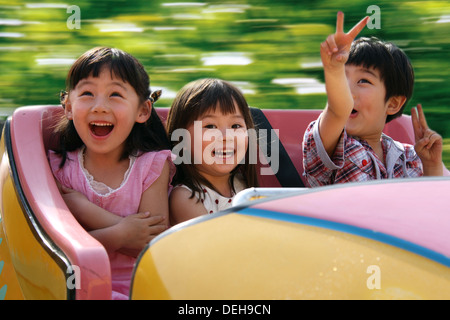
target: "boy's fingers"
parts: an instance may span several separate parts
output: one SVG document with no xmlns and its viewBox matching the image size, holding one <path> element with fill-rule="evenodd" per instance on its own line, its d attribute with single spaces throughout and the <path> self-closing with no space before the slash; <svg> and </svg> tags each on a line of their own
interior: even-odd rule
<svg viewBox="0 0 450 320">
<path fill-rule="evenodd" d="M 411 118 L 416 142 L 417 141 L 421 138 L 422 138 L 423 134 L 421 126 L 418 119 L 417 110 L 414 106 L 411 110 Z"/>
<path fill-rule="evenodd" d="M 419 152 L 424 149 L 429 150 L 435 145 L 439 145 L 440 143 L 442 146 L 442 137 L 436 132 L 429 130 L 423 135 L 423 138 L 417 140 L 415 145 L 415 149 L 418 153 Z"/>
<path fill-rule="evenodd" d="M 338 48 L 337 47 L 335 39 L 334 34 L 327 36 L 326 42 L 328 46 L 329 54 L 333 53 L 331 52 L 336 52 Z"/>
<path fill-rule="evenodd" d="M 337 14 L 336 27 L 336 32 L 343 32 L 344 16 L 343 12 L 339 11 Z"/>
<path fill-rule="evenodd" d="M 417 140 L 414 146 L 414 150 L 415 149 L 417 153 L 419 153 L 425 148 L 426 148 L 429 142 L 429 140 L 428 138 L 425 138 Z"/>
<path fill-rule="evenodd" d="M 368 21 L 369 17 L 370 16 L 367 16 L 364 18 L 355 25 L 347 34 L 353 39 L 357 38 L 356 37 L 362 30 L 366 25 Z"/>
<path fill-rule="evenodd" d="M 328 46 L 326 42 L 322 42 L 320 46 L 321 46 L 321 51 L 327 53 L 328 53 L 329 49 L 328 51 Z"/>
<path fill-rule="evenodd" d="M 321 54 L 324 54 L 329 56 L 330 54 L 331 56 L 331 52 L 326 41 L 325 41 L 321 43 Z"/>
<path fill-rule="evenodd" d="M 421 104 L 418 104 L 417 106 L 418 116 L 420 124 L 423 128 L 424 129 L 428 129 L 428 127 L 426 119 L 424 114 L 423 109 Z"/>
<path fill-rule="evenodd" d="M 429 143 L 428 141 L 427 148 L 430 149 L 436 143 L 440 143 L 438 142 L 442 141 L 442 137 L 437 133 L 436 132 L 432 132 L 428 137 Z"/>
</svg>

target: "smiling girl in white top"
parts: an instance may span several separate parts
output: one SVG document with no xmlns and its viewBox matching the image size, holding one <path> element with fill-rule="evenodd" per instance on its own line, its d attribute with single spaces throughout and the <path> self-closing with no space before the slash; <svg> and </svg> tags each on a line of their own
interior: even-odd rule
<svg viewBox="0 0 450 320">
<path fill-rule="evenodd" d="M 178 150 L 177 172 L 174 181 L 175 187 L 169 198 L 170 212 L 170 220 L 173 225 L 204 214 L 210 214 L 230 207 L 234 195 L 245 188 L 257 186 L 256 164 L 250 163 L 248 151 L 249 139 L 247 132 L 254 127 L 248 104 L 240 91 L 231 83 L 217 79 L 202 79 L 190 83 L 181 89 L 174 101 L 168 115 L 167 126 L 168 133 L 174 145 L 173 153 Z M 179 139 L 180 130 L 186 134 L 180 142 Z"/>
</svg>

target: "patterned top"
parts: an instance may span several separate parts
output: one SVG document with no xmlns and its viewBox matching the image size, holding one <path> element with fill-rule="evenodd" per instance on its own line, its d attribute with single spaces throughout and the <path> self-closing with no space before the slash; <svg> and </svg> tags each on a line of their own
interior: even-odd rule
<svg viewBox="0 0 450 320">
<path fill-rule="evenodd" d="M 84 159 L 83 154 L 84 148 L 67 153 L 67 159 L 63 167 L 59 168 L 61 157 L 53 151 L 49 151 L 49 160 L 53 173 L 56 178 L 62 185 L 82 193 L 92 202 L 108 211 L 120 216 L 124 217 L 138 212 L 142 194 L 148 188 L 157 180 L 161 173 L 165 162 L 169 160 L 170 166 L 170 178 L 168 188 L 168 192 L 172 190 L 171 180 L 175 172 L 175 167 L 172 161 L 172 155 L 170 150 L 164 150 L 156 152 L 148 152 L 136 157 L 130 156 L 130 162 L 129 167 L 120 186 L 116 189 L 112 189 L 103 183 L 95 181 L 94 179 L 84 167 Z M 129 286 L 130 286 L 133 267 L 136 259 L 118 252 L 109 252 L 111 268 L 113 299 L 128 299 Z"/>
<path fill-rule="evenodd" d="M 233 183 L 236 193 L 231 196 L 233 197 L 225 197 L 220 194 L 212 189 L 206 186 L 202 185 L 203 193 L 203 197 L 196 193 L 195 195 L 203 204 L 208 213 L 210 214 L 224 210 L 232 206 L 232 201 L 235 195 L 246 188 L 244 184 L 243 180 L 235 176 Z M 188 186 L 184 185 L 178 185 L 174 188 L 181 187 L 192 191 Z"/>
<path fill-rule="evenodd" d="M 333 155 L 330 159 L 322 143 L 319 133 L 319 120 L 311 122 L 304 134 L 303 147 L 303 160 L 304 174 L 308 183 L 312 187 L 339 183 L 408 177 L 418 177 L 423 175 L 422 163 L 415 151 L 413 146 L 395 141 L 390 137 L 383 133 L 381 138 L 386 167 L 367 142 L 356 137 L 349 136 L 344 129 Z"/>
</svg>

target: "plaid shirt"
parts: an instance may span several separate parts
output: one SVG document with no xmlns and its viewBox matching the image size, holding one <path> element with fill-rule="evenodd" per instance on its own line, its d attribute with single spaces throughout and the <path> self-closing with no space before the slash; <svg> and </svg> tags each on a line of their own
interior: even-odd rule
<svg viewBox="0 0 450 320">
<path fill-rule="evenodd" d="M 382 145 L 386 161 L 386 167 L 366 141 L 348 135 L 344 129 L 333 155 L 330 159 L 325 149 L 319 136 L 318 120 L 310 123 L 304 135 L 303 146 L 303 160 L 304 174 L 308 183 L 312 187 L 340 183 L 392 178 L 413 177 L 418 177 L 423 175 L 422 163 L 415 151 L 413 146 L 395 141 L 387 135 L 382 134 Z"/>
</svg>

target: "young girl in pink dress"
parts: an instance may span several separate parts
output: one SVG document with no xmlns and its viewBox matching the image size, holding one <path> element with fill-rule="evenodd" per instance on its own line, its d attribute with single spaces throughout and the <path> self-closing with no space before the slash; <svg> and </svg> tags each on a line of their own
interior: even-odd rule
<svg viewBox="0 0 450 320">
<path fill-rule="evenodd" d="M 120 50 L 108 48 L 94 48 L 81 56 L 72 66 L 67 77 L 67 93 L 63 93 L 61 100 L 65 113 L 55 130 L 59 138 L 59 149 L 49 152 L 49 159 L 52 170 L 68 207 L 83 227 L 103 245 L 109 254 L 111 267 L 113 299 L 127 299 L 135 257 L 152 238 L 168 227 L 168 195 L 171 190 L 171 180 L 175 171 L 171 158 L 170 146 L 162 124 L 153 107 L 153 103 L 158 97 L 157 93 L 150 96 L 149 78 L 142 65 L 132 56 Z"/>
</svg>

